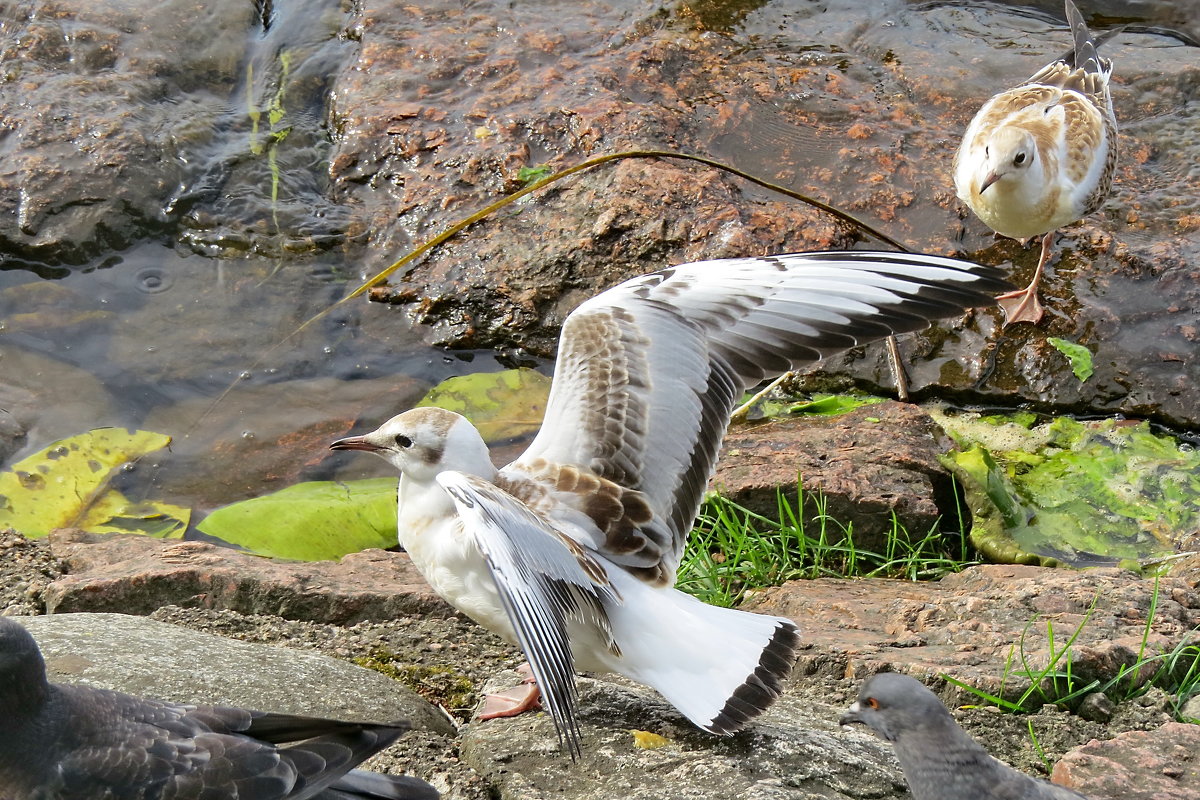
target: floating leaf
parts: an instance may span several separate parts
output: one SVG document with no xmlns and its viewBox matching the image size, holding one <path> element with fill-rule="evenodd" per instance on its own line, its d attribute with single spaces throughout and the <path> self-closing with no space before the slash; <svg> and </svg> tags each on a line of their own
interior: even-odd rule
<svg viewBox="0 0 1200 800">
<path fill-rule="evenodd" d="M 300 560 L 330 560 L 371 547 L 386 548 L 396 544 L 396 478 L 384 478 L 339 482 L 326 481 L 300 483 L 271 494 L 235 503 L 213 511 L 196 527 L 199 531 L 261 555 Z"/>
<path fill-rule="evenodd" d="M 1060 338 L 1050 337 L 1046 340 L 1061 353 L 1067 357 L 1071 365 L 1076 378 L 1082 383 L 1093 375 L 1092 353 L 1084 346 Z"/>
<path fill-rule="evenodd" d="M 140 532 L 160 536 L 179 536 L 185 530 L 191 512 L 178 506 L 149 502 L 133 503 L 108 485 L 118 468 L 169 444 L 170 436 L 147 431 L 129 431 L 117 428 L 102 428 L 62 440 L 21 461 L 0 475 L 0 528 L 11 527 L 32 538 L 42 537 L 58 527 L 77 527 L 94 532 Z"/>
<path fill-rule="evenodd" d="M 633 737 L 635 747 L 642 749 L 657 749 L 665 746 L 671 743 L 668 738 L 652 732 L 635 729 L 631 729 L 630 732 Z"/>
<path fill-rule="evenodd" d="M 432 389 L 417 405 L 438 407 L 457 412 L 468 418 L 479 430 L 485 441 L 494 442 L 535 432 L 540 428 L 545 412 L 551 379 L 531 369 L 522 368 L 490 373 L 478 373 L 448 379 Z"/>
</svg>

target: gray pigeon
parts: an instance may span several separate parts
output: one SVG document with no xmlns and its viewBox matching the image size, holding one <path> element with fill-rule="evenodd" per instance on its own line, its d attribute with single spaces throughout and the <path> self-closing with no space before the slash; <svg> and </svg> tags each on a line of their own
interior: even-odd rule
<svg viewBox="0 0 1200 800">
<path fill-rule="evenodd" d="M 891 673 L 881 673 L 870 678 L 861 687 L 858 699 L 841 718 L 840 724 L 861 723 L 871 728 L 882 738 L 894 744 L 895 752 L 914 800 L 1088 800 L 1084 795 L 1027 775 L 993 758 L 959 726 L 936 695 L 913 677 Z"/>
<path fill-rule="evenodd" d="M 157 701 L 92 687 L 52 684 L 47 681 L 44 661 L 31 635 L 13 619 L 0 616 L 0 799 L 11 800 L 219 800 L 238 798 L 260 800 L 438 800 L 438 791 L 414 777 L 381 775 L 352 769 L 359 763 L 390 745 L 410 726 L 404 721 L 388 724 L 356 723 L 212 706 L 196 706 Z"/>
</svg>

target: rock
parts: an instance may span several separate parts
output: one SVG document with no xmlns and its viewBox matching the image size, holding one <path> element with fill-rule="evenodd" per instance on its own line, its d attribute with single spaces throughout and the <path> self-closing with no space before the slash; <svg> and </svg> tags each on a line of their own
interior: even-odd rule
<svg viewBox="0 0 1200 800">
<path fill-rule="evenodd" d="M 363 620 L 385 620 L 408 614 L 447 616 L 456 612 L 432 591 L 405 554 L 372 549 L 349 555 L 338 562 L 283 562 L 204 542 L 156 539 L 139 535 L 97 535 L 61 529 L 50 535 L 52 553 L 62 561 L 67 574 L 53 581 L 45 590 L 46 612 L 102 611 L 146 615 L 165 605 L 233 610 L 243 614 L 271 614 L 288 619 L 319 621 L 347 625 Z"/>
<path fill-rule="evenodd" d="M 1053 778 L 1056 783 L 1067 786 L 1098 800 L 1200 800 L 1200 725 L 1170 722 L 1154 730 L 1125 732 L 1108 741 L 1093 741 L 1066 754 L 1054 768 Z"/>
<path fill-rule="evenodd" d="M 778 419 L 761 425 L 733 427 L 727 435 L 712 484 L 733 501 L 772 519 L 777 517 L 777 496 L 780 488 L 794 507 L 798 477 L 806 491 L 805 521 L 810 530 L 816 530 L 818 512 L 811 493 L 819 492 L 825 499 L 824 513 L 840 522 L 853 524 L 855 546 L 883 553 L 895 517 L 910 536 L 920 539 L 936 526 L 940 517 L 952 517 L 955 511 L 951 479 L 936 458 L 949 447 L 949 440 L 927 414 L 916 406 L 888 401 L 832 417 L 818 416 Z"/>
<path fill-rule="evenodd" d="M 1111 700 L 1102 692 L 1092 692 L 1083 697 L 1076 711 L 1083 718 L 1098 722 L 1108 722 L 1112 718 L 1115 708 Z"/>
<path fill-rule="evenodd" d="M 422 382 L 395 376 L 384 379 L 346 381 L 328 377 L 253 385 L 240 383 L 215 406 L 209 398 L 197 397 L 157 409 L 145 418 L 142 427 L 175 436 L 169 452 L 137 468 L 152 473 L 154 483 L 168 499 L 179 497 L 206 509 L 269 493 L 301 481 L 328 461 L 330 441 L 347 435 L 358 419 L 383 420 L 416 402 L 429 387 Z M 369 461 L 379 475 L 389 474 L 384 463 L 377 467 Z M 361 465 L 355 465 L 358 475 L 368 471 Z"/>
<path fill-rule="evenodd" d="M 1200 720 L 1200 695 L 1193 695 L 1185 702 L 1179 710 L 1180 717 L 1186 720 Z"/>
<path fill-rule="evenodd" d="M 886 744 L 860 732 L 838 729 L 839 708 L 787 694 L 752 729 L 725 740 L 698 730 L 651 690 L 621 679 L 580 679 L 582 758 L 576 765 L 559 749 L 551 721 L 546 714 L 528 714 L 513 718 L 470 723 L 462 733 L 462 756 L 465 762 L 493 782 L 501 800 L 542 800 L 567 796 L 575 800 L 658 800 L 665 797 L 695 800 L 754 800 L 870 798 L 898 796 L 905 784 Z M 638 748 L 633 735 L 634 730 L 649 731 L 669 739 L 667 745 L 653 749 Z M 498 676 L 497 685 L 516 682 L 516 672 Z"/>
<path fill-rule="evenodd" d="M 35 637 L 46 661 L 50 681 L 78 683 L 176 702 L 231 705 L 284 713 L 372 721 L 408 720 L 416 727 L 453 736 L 454 728 L 442 714 L 403 685 L 378 673 L 324 655 L 232 640 L 148 619 L 121 614 L 87 613 L 18 618 Z"/>
<path fill-rule="evenodd" d="M 112 419 L 114 408 L 113 398 L 103 384 L 91 374 L 61 361 L 19 348 L 0 344 L 0 455 L 2 464 L 10 458 L 14 461 L 48 446 L 56 441 L 92 428 L 96 419 Z"/>
<path fill-rule="evenodd" d="M 155 235 L 173 195 L 198 176 L 189 174 L 190 150 L 203 148 L 210 131 L 220 126 L 221 101 L 189 94 L 200 77 L 225 76 L 206 88 L 230 93 L 256 15 L 253 7 L 235 0 L 198 4 L 191 0 L 134 0 L 115 6 L 104 3 L 34 3 L 9 19 L 5 36 L 13 43 L 0 60 L 6 76 L 0 102 L 9 135 L 0 168 L 0 241 L 7 250 L 55 264 L 88 262 L 100 245 L 119 251 L 141 236 Z M 214 24 L 224 35 L 212 36 Z"/>
<path fill-rule="evenodd" d="M 881 579 L 851 581 L 836 579 L 796 581 L 761 592 L 746 606 L 752 610 L 789 617 L 800 622 L 802 641 L 809 645 L 799 658 L 797 671 L 860 678 L 885 668 L 908 673 L 920 679 L 943 674 L 1015 702 L 1029 685 L 1019 671 L 1043 668 L 1051 658 L 1046 626 L 1053 625 L 1056 652 L 1060 652 L 1075 631 L 1081 629 L 1071 648 L 1071 670 L 1077 681 L 1107 681 L 1135 663 L 1141 650 L 1147 613 L 1156 583 L 1115 568 L 1080 571 L 1012 565 L 982 565 L 931 583 Z M 1171 649 L 1200 623 L 1200 604 L 1184 578 L 1160 579 L 1157 609 L 1146 643 L 1146 655 Z M 1130 688 L 1150 680 L 1157 661 L 1128 678 Z M 1035 693 L 1026 701 L 1032 709 L 1055 699 Z M 955 702 L 968 702 L 974 697 L 964 692 L 952 697 Z"/>
</svg>

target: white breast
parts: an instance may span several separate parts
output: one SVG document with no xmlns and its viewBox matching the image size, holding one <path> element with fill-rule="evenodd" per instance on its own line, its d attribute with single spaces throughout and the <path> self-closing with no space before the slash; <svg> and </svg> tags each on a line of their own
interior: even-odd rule
<svg viewBox="0 0 1200 800">
<path fill-rule="evenodd" d="M 467 535 L 448 495 L 437 485 L 416 491 L 402 479 L 398 501 L 398 538 L 414 564 L 437 594 L 476 622 L 515 644 L 516 638 L 484 559 L 471 537 Z"/>
</svg>

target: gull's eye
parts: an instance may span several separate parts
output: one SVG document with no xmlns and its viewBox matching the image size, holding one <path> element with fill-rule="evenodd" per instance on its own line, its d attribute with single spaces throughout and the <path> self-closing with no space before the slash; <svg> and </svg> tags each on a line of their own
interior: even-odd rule
<svg viewBox="0 0 1200 800">
<path fill-rule="evenodd" d="M 985 157 L 990 157 L 990 146 L 985 146 Z"/>
<path fill-rule="evenodd" d="M 876 698 L 872 697 L 868 697 L 865 701 L 865 705 L 870 709 L 874 710 L 878 710 L 880 706 L 879 702 Z"/>
<path fill-rule="evenodd" d="M 1014 166 L 1020 166 L 1024 164 L 1027 157 L 1025 152 L 1020 152 L 1016 154 L 1013 160 Z"/>
<path fill-rule="evenodd" d="M 413 442 L 411 438 L 403 434 L 397 434 L 394 438 L 395 443 L 402 448 L 408 448 L 412 446 Z"/>
</svg>

